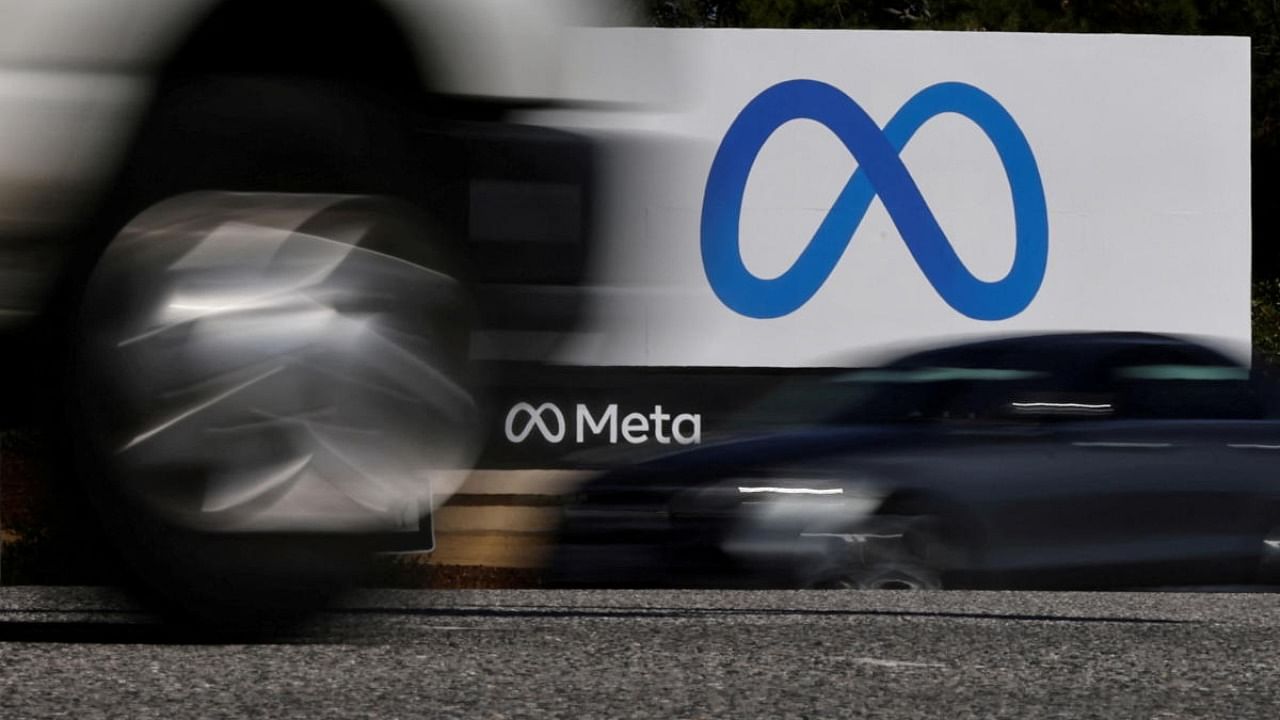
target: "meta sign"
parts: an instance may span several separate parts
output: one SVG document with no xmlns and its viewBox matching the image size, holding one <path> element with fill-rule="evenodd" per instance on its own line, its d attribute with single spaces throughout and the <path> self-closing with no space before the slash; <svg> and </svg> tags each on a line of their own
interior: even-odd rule
<svg viewBox="0 0 1280 720">
<path fill-rule="evenodd" d="M 982 335 L 1087 330 L 1140 330 L 1219 337 L 1247 351 L 1250 340 L 1250 80 L 1248 38 L 843 31 L 671 31 L 648 29 L 595 29 L 577 36 L 566 82 L 592 97 L 610 93 L 626 110 L 601 114 L 562 112 L 545 120 L 602 138 L 607 182 L 592 291 L 592 321 L 557 359 L 568 365 L 781 368 L 872 364 L 897 349 Z"/>
<path fill-rule="evenodd" d="M 590 274 L 582 289 L 586 322 L 558 344 L 553 360 L 509 387 L 495 388 L 486 462 L 491 467 L 594 467 L 714 444 L 798 375 L 821 375 L 878 364 L 904 351 L 983 336 L 1071 331 L 1131 330 L 1216 337 L 1247 359 L 1250 343 L 1250 46 L 1248 38 L 978 33 L 595 28 L 570 36 L 562 92 L 592 102 L 529 113 L 529 120 L 597 138 L 600 180 Z"/>
</svg>

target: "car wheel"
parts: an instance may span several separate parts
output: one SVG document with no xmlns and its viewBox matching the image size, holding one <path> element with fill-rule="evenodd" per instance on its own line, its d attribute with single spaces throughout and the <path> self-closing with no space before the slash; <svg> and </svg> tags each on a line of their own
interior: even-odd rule
<svg viewBox="0 0 1280 720">
<path fill-rule="evenodd" d="M 196 82 L 194 92 L 179 93 L 157 111 L 114 209 L 135 207 L 107 243 L 84 287 L 75 333 L 70 424 L 76 440 L 80 479 L 142 597 L 176 618 L 234 630 L 272 624 L 315 606 L 354 576 L 362 561 L 384 536 L 430 530 L 418 524 L 470 464 L 479 433 L 479 418 L 466 364 L 471 312 L 466 287 L 451 265 L 445 233 L 417 208 L 388 197 L 409 175 L 385 162 L 371 134 L 386 115 L 356 110 L 344 93 L 253 80 Z"/>
<path fill-rule="evenodd" d="M 825 586 L 832 589 L 901 590 L 927 590 L 942 589 L 942 584 L 937 573 L 924 565 L 912 563 L 882 563 L 849 570 L 829 581 Z"/>
<path fill-rule="evenodd" d="M 836 565 L 821 576 L 816 587 L 839 589 L 933 590 L 944 588 L 943 578 L 957 563 L 960 550 L 953 541 L 946 540 L 940 529 L 943 525 L 938 516 L 930 514 L 879 515 L 851 531 L 841 553 L 832 556 L 840 558 Z"/>
<path fill-rule="evenodd" d="M 1260 559 L 1256 582 L 1270 586 L 1280 585 L 1280 525 L 1273 525 L 1263 535 L 1260 551 Z"/>
</svg>

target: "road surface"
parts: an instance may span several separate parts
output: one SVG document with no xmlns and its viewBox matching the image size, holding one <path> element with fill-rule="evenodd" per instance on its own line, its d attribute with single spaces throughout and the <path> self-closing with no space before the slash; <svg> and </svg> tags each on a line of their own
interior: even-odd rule
<svg viewBox="0 0 1280 720">
<path fill-rule="evenodd" d="M 1280 596 L 1261 594 L 1140 594 L 796 591 L 792 592 L 588 591 L 375 591 L 352 597 L 304 631 L 263 644 L 205 644 L 168 629 L 102 589 L 0 588 L 0 714 L 4 717 L 271 717 L 288 718 L 537 717 L 702 718 L 706 717 L 1069 718 L 1275 718 L 1280 706 Z"/>
</svg>

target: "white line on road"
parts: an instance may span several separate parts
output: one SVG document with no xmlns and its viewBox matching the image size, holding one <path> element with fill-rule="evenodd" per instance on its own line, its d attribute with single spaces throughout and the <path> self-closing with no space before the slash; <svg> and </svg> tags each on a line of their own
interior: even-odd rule
<svg viewBox="0 0 1280 720">
<path fill-rule="evenodd" d="M 847 659 L 852 663 L 891 668 L 946 668 L 945 664 L 940 663 L 905 661 L 868 657 L 856 657 Z"/>
</svg>

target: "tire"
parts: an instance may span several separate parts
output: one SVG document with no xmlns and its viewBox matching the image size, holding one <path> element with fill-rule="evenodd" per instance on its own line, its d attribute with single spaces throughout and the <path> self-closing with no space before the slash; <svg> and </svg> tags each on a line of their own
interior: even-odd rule
<svg viewBox="0 0 1280 720">
<path fill-rule="evenodd" d="M 814 586 L 829 589 L 920 590 L 945 589 L 944 578 L 955 569 L 965 551 L 959 541 L 941 531 L 945 524 L 938 515 L 922 513 L 916 514 L 881 515 L 850 533 L 854 539 L 839 556 L 841 561 L 821 576 Z"/>
<path fill-rule="evenodd" d="M 1261 540 L 1260 557 L 1255 582 L 1262 585 L 1272 587 L 1280 586 L 1280 524 L 1272 524 L 1264 533 Z"/>
<path fill-rule="evenodd" d="M 831 589 L 884 590 L 935 590 L 943 588 L 939 575 L 932 569 L 922 564 L 914 563 L 881 563 L 857 568 L 830 580 L 824 587 Z"/>
<path fill-rule="evenodd" d="M 448 236 L 418 210 L 393 198 L 400 184 L 419 180 L 385 153 L 402 141 L 387 112 L 357 103 L 349 93 L 259 79 L 203 79 L 177 89 L 154 113 L 110 212 L 122 218 L 85 284 L 74 345 L 72 419 L 82 482 L 143 597 L 173 617 L 216 628 L 259 629 L 316 606 L 353 577 L 380 533 L 412 531 L 449 487 L 431 487 L 470 465 L 480 425 L 465 358 L 471 313 L 465 284 L 450 261 Z"/>
</svg>

